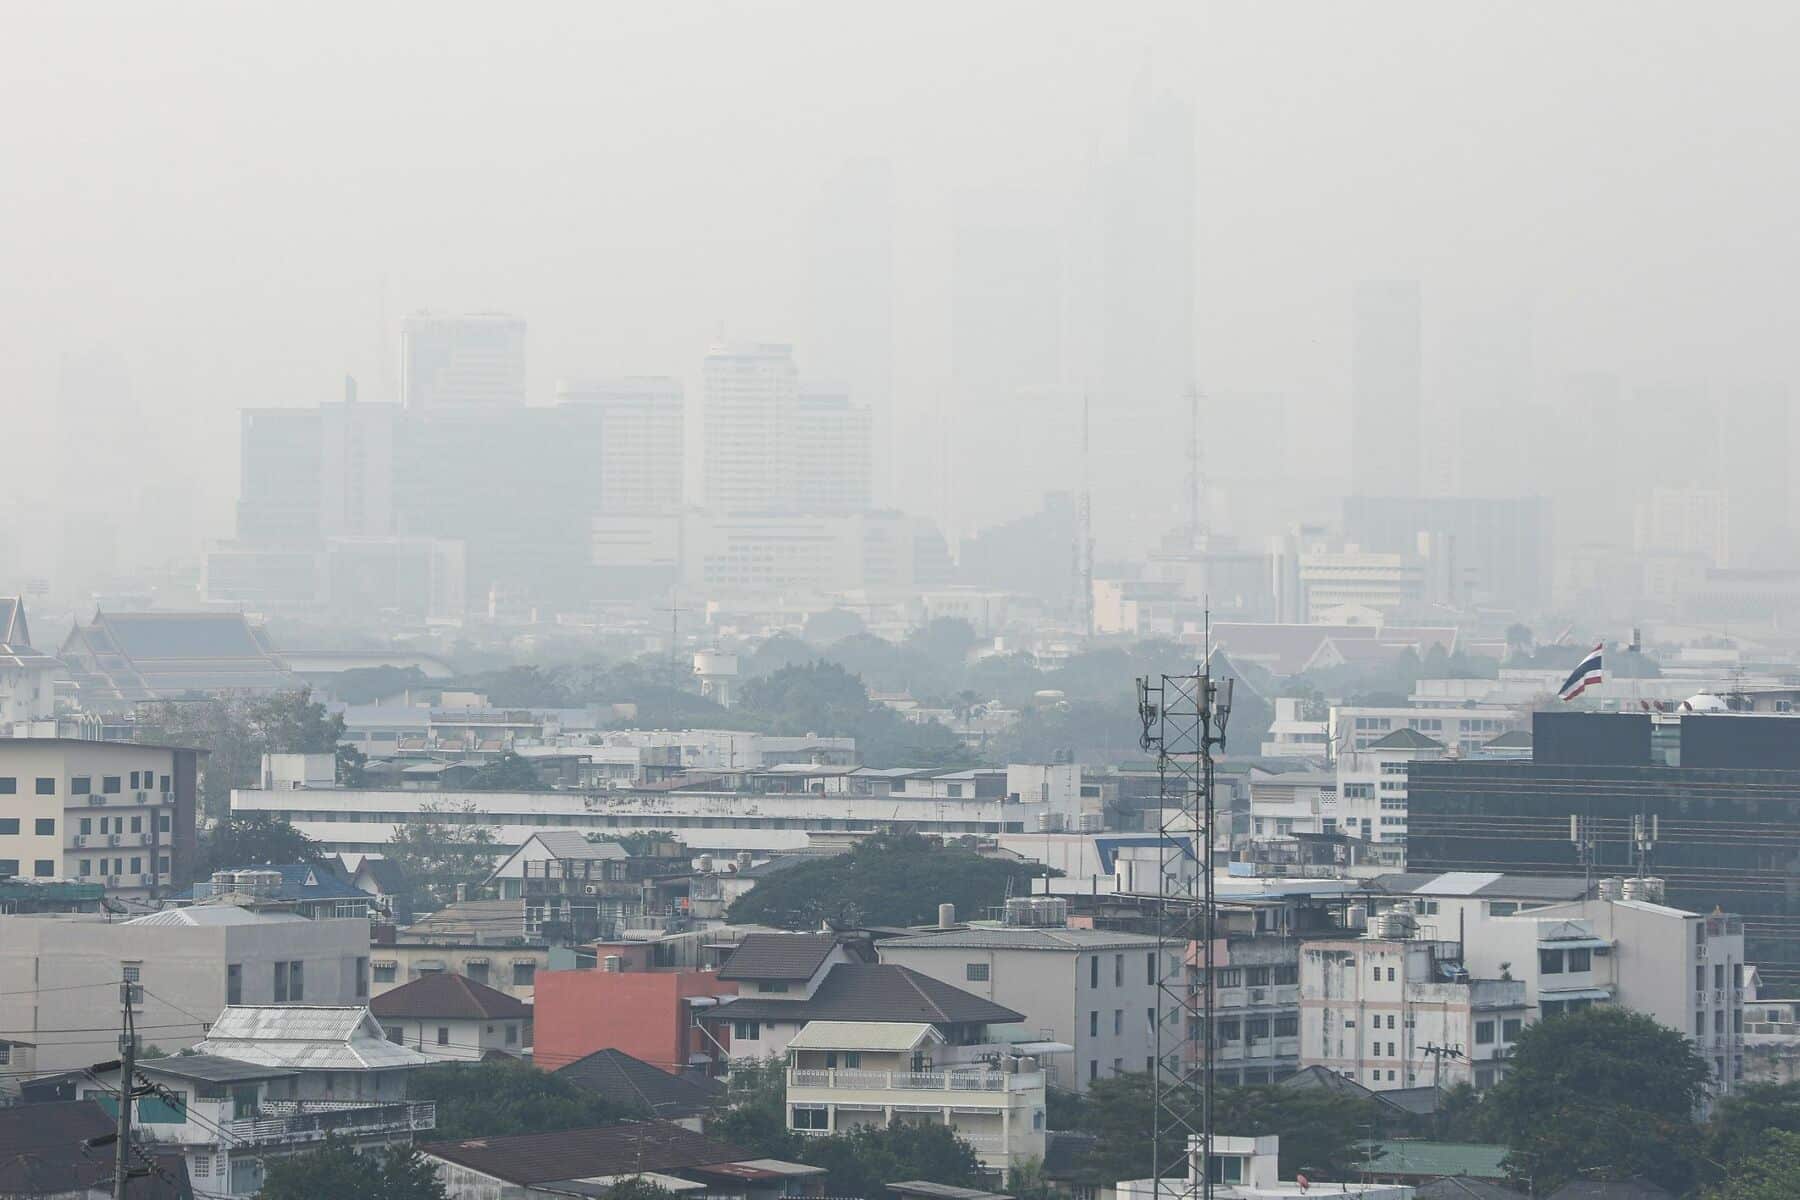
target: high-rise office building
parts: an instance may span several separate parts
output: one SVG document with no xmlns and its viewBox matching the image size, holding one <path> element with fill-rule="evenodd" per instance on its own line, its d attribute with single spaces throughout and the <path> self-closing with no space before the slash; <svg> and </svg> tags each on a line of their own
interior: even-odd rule
<svg viewBox="0 0 1800 1200">
<path fill-rule="evenodd" d="M 795 412 L 795 455 L 791 509 L 809 514 L 837 514 L 861 512 L 871 508 L 873 475 L 871 458 L 872 418 L 869 406 L 853 402 L 849 390 L 841 385 L 802 384 Z"/>
<path fill-rule="evenodd" d="M 1415 496 L 1420 491 L 1422 402 L 1421 307 L 1419 285 L 1414 281 L 1362 282 L 1356 286 L 1353 303 L 1351 470 L 1352 493 L 1361 496 Z"/>
<path fill-rule="evenodd" d="M 1792 492 L 1790 467 L 1791 399 L 1787 389 L 1780 385 L 1734 387 L 1726 396 L 1720 432 L 1722 468 L 1730 509 L 1730 557 L 1732 566 L 1761 568 L 1784 567 L 1793 564 L 1795 547 L 1788 515 Z"/>
<path fill-rule="evenodd" d="M 1538 497 L 1503 498 L 1352 496 L 1344 501 L 1344 532 L 1346 540 L 1367 551 L 1405 555 L 1425 555 L 1452 595 L 1460 594 L 1465 579 L 1478 601 L 1533 612 L 1548 604 L 1553 580 L 1553 528 L 1550 502 Z"/>
<path fill-rule="evenodd" d="M 682 506 L 685 438 L 685 407 L 681 382 L 660 376 L 601 380 L 559 380 L 556 390 L 559 405 L 589 406 L 598 414 L 600 457 L 598 464 L 600 512 L 611 514 L 648 514 L 674 511 Z"/>
<path fill-rule="evenodd" d="M 717 513 L 788 511 L 796 449 L 793 433 L 799 394 L 798 375 L 791 345 L 778 343 L 718 345 L 707 353 L 704 363 L 703 471 L 707 506 Z"/>
<path fill-rule="evenodd" d="M 320 535 L 321 462 L 321 422 L 318 408 L 260 408 L 241 411 L 241 479 L 236 521 L 238 541 L 262 547 L 305 547 L 316 543 Z"/>
<path fill-rule="evenodd" d="M 526 398 L 525 321 L 505 314 L 479 314 L 452 316 L 418 314 L 405 318 L 402 329 L 401 393 L 407 410 L 431 414 L 469 410 L 490 410 L 524 406 Z"/>
<path fill-rule="evenodd" d="M 319 406 L 319 531 L 325 537 L 386 537 L 394 532 L 393 493 L 393 464 L 396 423 L 400 415 L 399 405 L 357 402 L 352 381 L 344 401 Z"/>
</svg>

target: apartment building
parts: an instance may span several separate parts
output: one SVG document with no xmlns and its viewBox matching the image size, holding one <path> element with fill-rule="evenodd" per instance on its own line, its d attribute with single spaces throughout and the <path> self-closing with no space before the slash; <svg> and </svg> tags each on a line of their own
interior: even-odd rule
<svg viewBox="0 0 1800 1200">
<path fill-rule="evenodd" d="M 194 851 L 197 781 L 202 751 L 173 747 L 55 737 L 0 739 L 0 875 L 98 882 L 116 897 L 144 899 L 163 895 L 187 869 Z"/>
<path fill-rule="evenodd" d="M 0 996 L 0 1026 L 27 1046 L 12 1053 L 33 1058 L 29 1068 L 46 1072 L 79 1068 L 113 1052 L 117 1039 L 108 1031 L 118 1026 L 118 984 L 127 978 L 144 988 L 136 1020 L 144 1044 L 173 1052 L 206 1035 L 210 1017 L 231 1004 L 361 1004 L 369 994 L 369 925 L 364 919 L 309 919 L 290 913 L 259 911 L 223 904 L 166 910 L 118 923 L 101 914 L 0 916 L 0 979 L 35 981 L 35 990 L 6 989 Z"/>
<path fill-rule="evenodd" d="M 1155 938 L 1139 934 L 1068 926 L 1068 900 L 1048 896 L 1009 899 L 1003 920 L 884 940 L 876 945 L 881 961 L 903 966 L 1024 1014 L 1024 1023 L 1042 1041 L 1066 1044 L 1068 1049 L 1040 1053 L 1039 1062 L 1051 1084 L 1080 1093 L 1098 1079 L 1152 1068 L 1156 1051 L 1156 1014 L 1159 1009 Z"/>
<path fill-rule="evenodd" d="M 1364 750 L 1338 754 L 1336 764 L 1338 805 L 1335 819 L 1322 831 L 1344 833 L 1371 842 L 1405 844 L 1408 818 L 1407 793 L 1409 764 L 1418 761 L 1433 761 L 1445 755 L 1444 744 L 1417 730 L 1401 727 L 1370 743 Z"/>
<path fill-rule="evenodd" d="M 1472 707 L 1468 705 L 1426 704 L 1403 707 L 1355 705 L 1333 705 L 1329 710 L 1325 732 L 1333 754 L 1363 752 L 1398 730 L 1411 730 L 1427 736 L 1464 757 L 1472 757 L 1496 737 L 1507 732 L 1530 729 L 1527 711 L 1488 704 Z"/>
</svg>

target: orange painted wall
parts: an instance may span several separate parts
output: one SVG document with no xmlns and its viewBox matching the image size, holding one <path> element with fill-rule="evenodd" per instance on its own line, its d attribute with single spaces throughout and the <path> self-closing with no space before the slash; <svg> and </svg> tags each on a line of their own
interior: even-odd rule
<svg viewBox="0 0 1800 1200">
<path fill-rule="evenodd" d="M 709 1053 L 714 1048 L 692 1029 L 694 1012 L 686 1002 L 686 997 L 736 994 L 736 983 L 719 980 L 715 973 L 695 971 L 618 972 L 575 970 L 537 973 L 535 988 L 533 1058 L 538 1067 L 550 1071 L 598 1050 L 616 1048 L 665 1070 L 682 1070 L 692 1053 Z"/>
</svg>

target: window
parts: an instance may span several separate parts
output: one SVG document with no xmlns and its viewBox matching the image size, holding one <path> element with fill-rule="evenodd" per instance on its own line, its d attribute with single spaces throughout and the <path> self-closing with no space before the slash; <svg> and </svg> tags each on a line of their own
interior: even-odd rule
<svg viewBox="0 0 1800 1200">
<path fill-rule="evenodd" d="M 130 873 L 137 874 L 142 873 L 142 856 L 133 856 L 130 860 Z"/>
<path fill-rule="evenodd" d="M 1113 1013 L 1113 1030 L 1114 1036 L 1119 1036 L 1123 1034 L 1123 1010 L 1119 1009 L 1115 1009 Z"/>
<path fill-rule="evenodd" d="M 78 866 L 78 875 L 82 877 L 89 876 L 92 872 L 92 860 L 88 859 L 80 859 Z"/>
<path fill-rule="evenodd" d="M 1697 1037 L 1703 1037 L 1705 1033 L 1705 1022 L 1706 1018 L 1704 1012 L 1696 1012 L 1694 1020 L 1694 1035 Z"/>
<path fill-rule="evenodd" d="M 1724 1010 L 1720 1009 L 1713 1012 L 1713 1028 L 1715 1034 L 1724 1034 Z"/>
<path fill-rule="evenodd" d="M 17 835 L 20 831 L 20 820 L 16 818 L 0 818 L 0 835 Z"/>
<path fill-rule="evenodd" d="M 133 815 L 130 819 L 130 831 L 133 833 L 139 833 L 143 832 L 142 825 L 142 817 L 139 815 Z"/>
<path fill-rule="evenodd" d="M 1706 986 L 1706 969 L 1704 964 L 1695 966 L 1695 983 L 1694 985 L 1696 990 L 1705 990 Z"/>
<path fill-rule="evenodd" d="M 1124 970 L 1125 956 L 1122 954 L 1115 955 L 1114 972 L 1114 987 L 1122 987 L 1124 984 Z"/>
<path fill-rule="evenodd" d="M 56 823 L 54 818 L 39 818 L 34 820 L 35 832 L 38 836 L 53 836 L 56 831 Z"/>
<path fill-rule="evenodd" d="M 793 1125 L 794 1129 L 822 1131 L 829 1130 L 829 1110 L 822 1106 L 795 1106 L 793 1110 Z"/>
<path fill-rule="evenodd" d="M 228 964 L 227 971 L 227 1005 L 242 1005 L 242 964 Z"/>
<path fill-rule="evenodd" d="M 506 1045 L 517 1045 L 519 1034 L 519 1029 L 516 1024 L 509 1023 L 505 1026 L 504 1035 Z"/>
<path fill-rule="evenodd" d="M 1490 1019 L 1476 1022 L 1474 1028 L 1474 1040 L 1477 1045 L 1492 1045 L 1495 1040 L 1495 1022 Z"/>
<path fill-rule="evenodd" d="M 91 793 L 92 785 L 90 776 L 72 776 L 70 782 L 70 791 L 72 795 L 86 795 Z"/>
<path fill-rule="evenodd" d="M 1273 1033 L 1276 1038 L 1293 1038 L 1298 1036 L 1298 1017 L 1293 1015 L 1287 1016 L 1278 1016 L 1273 1019 Z"/>
<path fill-rule="evenodd" d="M 1095 1010 L 1090 1011 L 1089 1032 L 1089 1037 L 1097 1037 L 1099 1033 L 1099 1012 Z"/>
<path fill-rule="evenodd" d="M 1522 1019 L 1516 1018 L 1503 1020 L 1502 1029 L 1502 1037 L 1504 1041 L 1511 1042 L 1516 1041 L 1522 1032 Z"/>
<path fill-rule="evenodd" d="M 1592 951 L 1587 948 L 1577 948 L 1567 951 L 1567 971 L 1572 972 L 1586 972 L 1591 970 Z"/>
<path fill-rule="evenodd" d="M 1100 959 L 1098 955 L 1090 956 L 1090 988 L 1098 988 L 1100 975 Z"/>
<path fill-rule="evenodd" d="M 82 835 L 88 835 L 92 833 L 92 819 L 84 817 L 79 819 L 78 832 Z"/>
<path fill-rule="evenodd" d="M 1216 1043 L 1236 1042 L 1241 1038 L 1241 1025 L 1238 1018 L 1220 1019 L 1216 1025 Z"/>
<path fill-rule="evenodd" d="M 165 774 L 160 776 L 160 791 L 165 794 L 172 793 L 171 780 L 170 776 Z"/>
<path fill-rule="evenodd" d="M 57 872 L 54 860 L 34 860 L 34 876 L 40 878 L 53 878 Z"/>
<path fill-rule="evenodd" d="M 1089 1077 L 1090 1081 L 1097 1080 L 1098 1078 L 1099 1065 L 1098 1060 L 1090 1060 L 1089 1069 Z"/>
<path fill-rule="evenodd" d="M 1396 980 L 1396 968 L 1391 966 L 1386 969 L 1386 977 L 1387 981 L 1392 982 Z"/>
<path fill-rule="evenodd" d="M 1115 1057 L 1112 1062 L 1112 1071 L 1115 1076 L 1123 1073 L 1123 1062 L 1122 1058 Z"/>
<path fill-rule="evenodd" d="M 972 982 L 984 982 L 990 979 L 990 967 L 988 963 L 980 962 L 974 962 L 965 964 L 965 980 Z"/>
<path fill-rule="evenodd" d="M 115 776 L 104 776 L 102 782 L 102 790 L 104 794 L 113 795 L 122 792 L 121 777 Z"/>
<path fill-rule="evenodd" d="M 535 961 L 530 962 L 514 962 L 513 967 L 513 986 L 529 986 L 533 984 L 535 975 Z"/>
<path fill-rule="evenodd" d="M 0 777 L 0 795 L 12 795 L 17 793 L 17 781 L 16 777 Z"/>
<path fill-rule="evenodd" d="M 397 964 L 393 962 L 376 962 L 372 968 L 373 982 L 391 983 L 396 981 L 397 971 Z"/>
<path fill-rule="evenodd" d="M 1156 955 L 1153 951 L 1146 955 L 1146 983 L 1153 986 L 1156 982 Z"/>
<path fill-rule="evenodd" d="M 284 961 L 278 961 L 273 964 L 273 998 L 275 1003 L 286 1003 L 288 999 L 288 963 Z"/>
<path fill-rule="evenodd" d="M 135 962 L 122 963 L 122 975 L 125 982 L 132 983 L 141 982 L 141 963 Z"/>
<path fill-rule="evenodd" d="M 355 959 L 356 994 L 357 998 L 366 998 L 369 994 L 369 958 L 360 956 Z"/>
<path fill-rule="evenodd" d="M 1713 987 L 1722 989 L 1725 985 L 1725 968 L 1723 963 L 1714 965 L 1713 972 Z"/>
<path fill-rule="evenodd" d="M 38 796 L 52 796 L 56 794 L 56 780 L 52 777 L 36 777 L 35 782 L 35 791 Z"/>
<path fill-rule="evenodd" d="M 1372 967 L 1372 980 L 1376 982 L 1381 982 L 1381 968 L 1378 964 Z"/>
<path fill-rule="evenodd" d="M 436 1033 L 436 1044 L 440 1046 L 448 1046 L 450 1043 L 450 1029 L 446 1026 L 438 1026 Z"/>
<path fill-rule="evenodd" d="M 733 1021 L 733 1030 L 732 1035 L 735 1040 L 743 1040 L 754 1041 L 760 1039 L 760 1022 L 747 1020 Z"/>
<path fill-rule="evenodd" d="M 489 964 L 485 962 L 466 962 L 464 966 L 464 975 L 471 981 L 485 985 L 489 983 Z"/>
<path fill-rule="evenodd" d="M 404 1044 L 404 1032 L 402 1026 L 390 1026 L 385 1028 L 385 1033 L 388 1041 L 395 1044 Z"/>
<path fill-rule="evenodd" d="M 1269 1019 L 1265 1017 L 1253 1017 L 1245 1020 L 1244 1028 L 1246 1040 L 1250 1041 L 1267 1040 L 1269 1035 L 1270 1026 Z"/>
<path fill-rule="evenodd" d="M 1564 972 L 1564 952 L 1559 949 L 1539 949 L 1540 974 L 1560 974 Z"/>
</svg>

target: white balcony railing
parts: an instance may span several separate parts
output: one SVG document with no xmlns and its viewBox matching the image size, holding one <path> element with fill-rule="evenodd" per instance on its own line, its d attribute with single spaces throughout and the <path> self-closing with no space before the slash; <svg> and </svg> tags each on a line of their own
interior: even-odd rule
<svg viewBox="0 0 1800 1200">
<path fill-rule="evenodd" d="M 363 1135 L 429 1131 L 435 1127 L 435 1102 L 415 1102 L 375 1105 L 343 1101 L 344 1107 L 321 1107 L 332 1102 L 269 1102 L 258 1115 L 220 1123 L 219 1130 L 230 1146 L 290 1144 L 320 1141 L 333 1134 L 354 1138 Z"/>
<path fill-rule="evenodd" d="M 875 1091 L 885 1090 L 983 1092 L 1013 1092 L 1040 1089 L 1046 1083 L 1042 1072 L 1011 1073 L 982 1071 L 916 1072 L 897 1072 L 850 1069 L 812 1069 L 794 1068 L 787 1073 L 790 1087 Z"/>
</svg>

